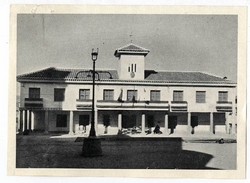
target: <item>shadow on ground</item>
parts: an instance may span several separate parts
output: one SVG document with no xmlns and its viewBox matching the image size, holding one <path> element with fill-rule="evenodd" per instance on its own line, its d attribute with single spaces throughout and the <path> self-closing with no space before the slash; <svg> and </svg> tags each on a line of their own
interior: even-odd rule
<svg viewBox="0 0 250 183">
<path fill-rule="evenodd" d="M 179 147 L 175 146 L 176 143 L 172 143 L 171 141 L 175 142 L 176 138 L 168 138 L 167 140 L 169 144 L 166 146 L 166 138 L 160 138 L 152 140 L 148 138 L 144 140 L 128 138 L 119 138 L 103 137 L 101 141 L 102 145 L 103 156 L 90 158 L 86 158 L 81 156 L 83 141 L 75 138 L 50 138 L 50 136 L 27 136 L 17 135 L 16 164 L 16 168 L 89 168 L 124 169 L 214 169 L 206 167 L 206 165 L 213 157 L 212 155 L 194 151 L 182 150 L 181 143 L 177 143 Z"/>
</svg>

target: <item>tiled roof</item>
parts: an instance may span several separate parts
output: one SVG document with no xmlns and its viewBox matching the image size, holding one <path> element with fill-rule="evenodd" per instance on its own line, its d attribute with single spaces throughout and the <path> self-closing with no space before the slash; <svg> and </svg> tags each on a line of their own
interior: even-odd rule
<svg viewBox="0 0 250 183">
<path fill-rule="evenodd" d="M 52 67 L 46 69 L 35 72 L 30 73 L 22 75 L 19 75 L 17 78 L 18 80 L 21 79 L 42 80 L 92 80 L 92 78 L 90 70 L 82 69 L 60 69 Z M 101 71 L 95 70 L 99 73 L 95 75 L 96 77 L 96 79 L 104 80 L 111 79 L 118 79 L 118 75 L 116 70 L 109 70 Z"/>
<path fill-rule="evenodd" d="M 229 83 L 233 83 L 229 80 L 226 80 L 221 77 L 215 76 L 201 72 L 178 72 L 160 71 L 159 72 L 152 70 L 146 70 L 145 73 L 145 79 L 148 80 L 166 80 L 169 82 L 178 82 L 176 83 L 185 82 L 212 82 Z"/>
<path fill-rule="evenodd" d="M 226 80 L 222 78 L 208 74 L 200 72 L 181 72 L 159 71 L 159 72 L 152 70 L 145 70 L 145 80 L 142 82 L 153 82 L 176 83 L 230 83 L 234 83 L 229 80 Z M 52 67 L 46 69 L 26 74 L 17 76 L 17 80 L 54 80 L 75 81 L 88 81 L 92 80 L 91 74 L 90 70 L 76 69 L 60 69 Z M 97 70 L 98 76 L 96 73 L 96 79 L 111 81 L 119 81 L 118 74 L 116 70 Z M 135 82 L 135 80 L 127 80 L 124 82 Z"/>
<path fill-rule="evenodd" d="M 131 43 L 127 45 L 117 49 L 116 50 L 114 54 L 117 57 L 121 56 L 119 55 L 122 54 L 138 54 L 147 55 L 149 52 L 149 50 L 145 48 L 139 46 L 132 43 Z"/>
</svg>

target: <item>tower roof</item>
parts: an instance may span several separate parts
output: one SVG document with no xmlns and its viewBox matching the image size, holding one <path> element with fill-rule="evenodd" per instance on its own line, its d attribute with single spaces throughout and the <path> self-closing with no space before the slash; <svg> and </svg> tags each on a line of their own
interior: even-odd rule
<svg viewBox="0 0 250 183">
<path fill-rule="evenodd" d="M 129 54 L 134 55 L 134 54 L 138 55 L 142 55 L 146 56 L 150 51 L 149 50 L 139 46 L 132 43 L 129 43 L 129 44 L 115 50 L 114 56 L 115 55 L 117 57 L 118 57 L 122 54 Z"/>
</svg>

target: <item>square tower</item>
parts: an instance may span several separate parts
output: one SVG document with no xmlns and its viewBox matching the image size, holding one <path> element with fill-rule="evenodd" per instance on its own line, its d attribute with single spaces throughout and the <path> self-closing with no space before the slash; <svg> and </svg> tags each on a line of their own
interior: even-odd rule
<svg viewBox="0 0 250 183">
<path fill-rule="evenodd" d="M 145 61 L 145 57 L 149 52 L 149 50 L 136 45 L 132 43 L 129 44 L 123 47 L 116 49 L 115 53 L 114 54 L 117 58 L 118 56 L 118 73 L 119 79 L 126 80 L 144 80 Z"/>
</svg>

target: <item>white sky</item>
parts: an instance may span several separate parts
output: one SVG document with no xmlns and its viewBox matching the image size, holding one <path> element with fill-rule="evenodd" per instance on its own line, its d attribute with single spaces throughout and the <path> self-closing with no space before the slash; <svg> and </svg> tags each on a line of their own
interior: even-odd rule
<svg viewBox="0 0 250 183">
<path fill-rule="evenodd" d="M 211 15 L 18 15 L 17 38 L 17 74 L 21 74 L 49 67 L 80 68 L 92 68 L 92 63 L 90 55 L 92 48 L 99 48 L 99 55 L 96 66 L 100 68 L 117 69 L 117 58 L 113 56 L 115 49 L 130 43 L 131 39 L 130 35 L 132 32 L 132 37 L 133 43 L 151 50 L 146 59 L 146 69 L 164 70 L 173 71 L 202 71 L 223 77 L 226 76 L 230 79 L 236 81 L 237 72 L 237 16 Z"/>
</svg>

